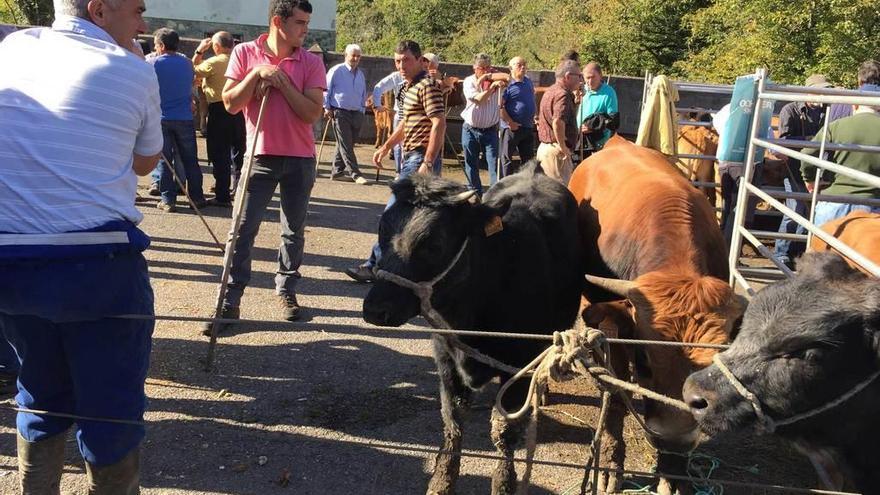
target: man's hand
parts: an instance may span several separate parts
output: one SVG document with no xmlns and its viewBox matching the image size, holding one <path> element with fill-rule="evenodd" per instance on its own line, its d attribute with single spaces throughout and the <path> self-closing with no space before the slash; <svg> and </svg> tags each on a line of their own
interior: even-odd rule
<svg viewBox="0 0 880 495">
<path fill-rule="evenodd" d="M 590 132 L 593 130 L 587 125 L 586 121 L 582 124 L 581 128 L 581 132 L 588 133 L 586 132 Z"/>
<path fill-rule="evenodd" d="M 259 100 L 263 98 L 272 87 L 266 80 L 261 80 L 257 82 L 257 86 L 254 92 L 254 97 Z"/>
<path fill-rule="evenodd" d="M 325 109 L 324 113 L 324 117 L 331 120 L 335 118 L 335 112 L 331 109 Z"/>
<path fill-rule="evenodd" d="M 420 166 L 417 172 L 419 174 L 426 175 L 430 175 L 432 172 L 432 168 L 427 161 L 424 161 Z"/>
<path fill-rule="evenodd" d="M 205 38 L 200 42 L 196 49 L 196 52 L 203 53 L 209 48 L 211 47 L 212 43 L 212 39 L 210 38 Z"/>
<path fill-rule="evenodd" d="M 387 155 L 388 151 L 384 145 L 378 149 L 374 152 L 373 157 L 373 164 L 380 169 L 384 169 L 382 162 L 383 158 Z"/>
<path fill-rule="evenodd" d="M 511 131 L 515 132 L 516 131 L 522 126 L 516 122 L 511 120 L 508 124 Z"/>
<path fill-rule="evenodd" d="M 290 82 L 286 74 L 277 67 L 269 65 L 262 65 L 255 68 L 261 80 L 278 89 L 282 89 L 291 83 Z"/>
<path fill-rule="evenodd" d="M 498 89 L 502 89 L 506 87 L 507 85 L 507 81 L 501 80 L 494 80 L 489 88 L 493 90 Z"/>
</svg>

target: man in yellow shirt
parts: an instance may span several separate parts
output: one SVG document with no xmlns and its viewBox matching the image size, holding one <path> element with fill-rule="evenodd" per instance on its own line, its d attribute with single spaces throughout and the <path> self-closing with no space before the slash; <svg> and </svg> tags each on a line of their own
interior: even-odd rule
<svg viewBox="0 0 880 495">
<path fill-rule="evenodd" d="M 215 179 L 215 198 L 208 203 L 227 207 L 231 206 L 230 185 L 232 175 L 237 176 L 240 170 L 245 146 L 245 122 L 242 114 L 231 115 L 227 112 L 222 101 L 222 92 L 226 82 L 225 75 L 235 40 L 228 32 L 220 31 L 211 38 L 204 39 L 198 46 L 192 59 L 196 76 L 202 78 L 202 87 L 208 102 L 207 145 L 208 158 L 213 166 L 213 175 Z M 203 56 L 209 47 L 215 55 L 203 61 Z M 232 173 L 233 150 L 236 152 L 236 174 Z"/>
</svg>

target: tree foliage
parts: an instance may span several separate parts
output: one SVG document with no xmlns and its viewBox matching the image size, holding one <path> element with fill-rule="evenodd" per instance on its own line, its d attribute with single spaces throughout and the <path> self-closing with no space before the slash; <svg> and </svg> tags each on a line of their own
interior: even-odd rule
<svg viewBox="0 0 880 495">
<path fill-rule="evenodd" d="M 11 2 L 11 7 L 16 8 L 23 18 L 18 20 L 18 22 L 24 22 L 30 25 L 41 26 L 50 26 L 54 18 L 54 9 L 52 0 L 15 0 Z M 2 0 L 8 4 L 7 0 Z"/>
<path fill-rule="evenodd" d="M 389 54 L 400 39 L 411 38 L 450 61 L 469 63 L 474 53 L 486 52 L 500 65 L 514 55 L 524 56 L 534 67 L 553 68 L 562 52 L 576 48 L 585 59 L 596 59 L 616 74 L 641 76 L 646 69 L 687 79 L 729 83 L 735 76 L 751 72 L 758 66 L 768 67 L 775 81 L 797 83 L 813 72 L 824 73 L 837 83 L 853 85 L 856 68 L 862 60 L 880 57 L 880 1 L 871 0 L 662 0 L 338 0 L 338 43 L 358 42 L 368 53 Z"/>
</svg>

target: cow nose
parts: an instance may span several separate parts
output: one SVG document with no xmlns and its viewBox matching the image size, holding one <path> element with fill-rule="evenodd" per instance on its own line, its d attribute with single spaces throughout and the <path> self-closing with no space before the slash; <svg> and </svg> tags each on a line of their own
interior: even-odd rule
<svg viewBox="0 0 880 495">
<path fill-rule="evenodd" d="M 695 418 L 699 421 L 705 414 L 710 404 L 706 393 L 704 393 L 702 389 L 695 384 L 693 377 L 689 377 L 686 381 L 682 390 L 683 398 Z"/>
</svg>

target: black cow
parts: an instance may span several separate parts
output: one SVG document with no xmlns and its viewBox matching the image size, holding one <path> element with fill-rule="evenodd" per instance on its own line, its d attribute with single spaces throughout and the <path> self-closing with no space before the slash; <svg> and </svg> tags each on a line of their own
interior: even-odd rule
<svg viewBox="0 0 880 495">
<path fill-rule="evenodd" d="M 746 389 L 739 393 L 716 364 L 690 376 L 683 388 L 683 395 L 704 431 L 711 434 L 738 428 L 757 427 L 759 431 L 774 433 L 791 441 L 812 461 L 824 483 L 834 489 L 842 489 L 846 480 L 861 493 L 876 493 L 880 484 L 880 459 L 875 450 L 880 441 L 877 419 L 880 414 L 880 379 L 875 380 L 880 369 L 880 282 L 853 269 L 835 253 L 809 253 L 803 257 L 796 277 L 767 287 L 756 295 L 745 314 L 740 333 L 730 348 L 717 356 Z M 832 404 L 838 397 L 846 400 L 813 416 L 808 415 Z M 743 398 L 746 391 L 755 394 L 757 405 Z M 760 422 L 759 416 L 770 418 Z"/>
<path fill-rule="evenodd" d="M 378 268 L 416 282 L 429 281 L 448 271 L 435 284 L 431 305 L 444 322 L 432 317 L 434 327 L 445 325 L 458 329 L 544 333 L 571 328 L 576 317 L 583 283 L 580 262 L 575 200 L 562 184 L 539 173 L 534 162 L 521 172 L 503 179 L 489 190 L 481 203 L 463 185 L 443 179 L 415 176 L 397 181 L 391 186 L 397 202 L 382 215 L 378 236 L 383 254 Z M 461 420 L 472 392 L 498 376 L 506 380 L 510 375 L 463 355 L 457 341 L 515 368 L 523 367 L 549 344 L 545 341 L 463 337 L 456 339 L 433 335 L 434 353 L 440 378 L 441 405 L 444 428 L 442 451 L 436 458 L 434 472 L 427 490 L 429 494 L 452 494 L 460 469 Z M 411 290 L 381 279 L 377 280 L 364 301 L 364 318 L 372 324 L 397 326 L 422 313 L 420 300 Z M 516 445 L 522 436 L 523 424 L 509 425 L 493 411 L 491 439 L 505 460 L 499 462 L 492 476 L 492 493 L 514 493 L 517 479 L 512 460 Z M 507 408 L 519 407 L 525 398 L 526 380 L 509 389 Z"/>
</svg>

